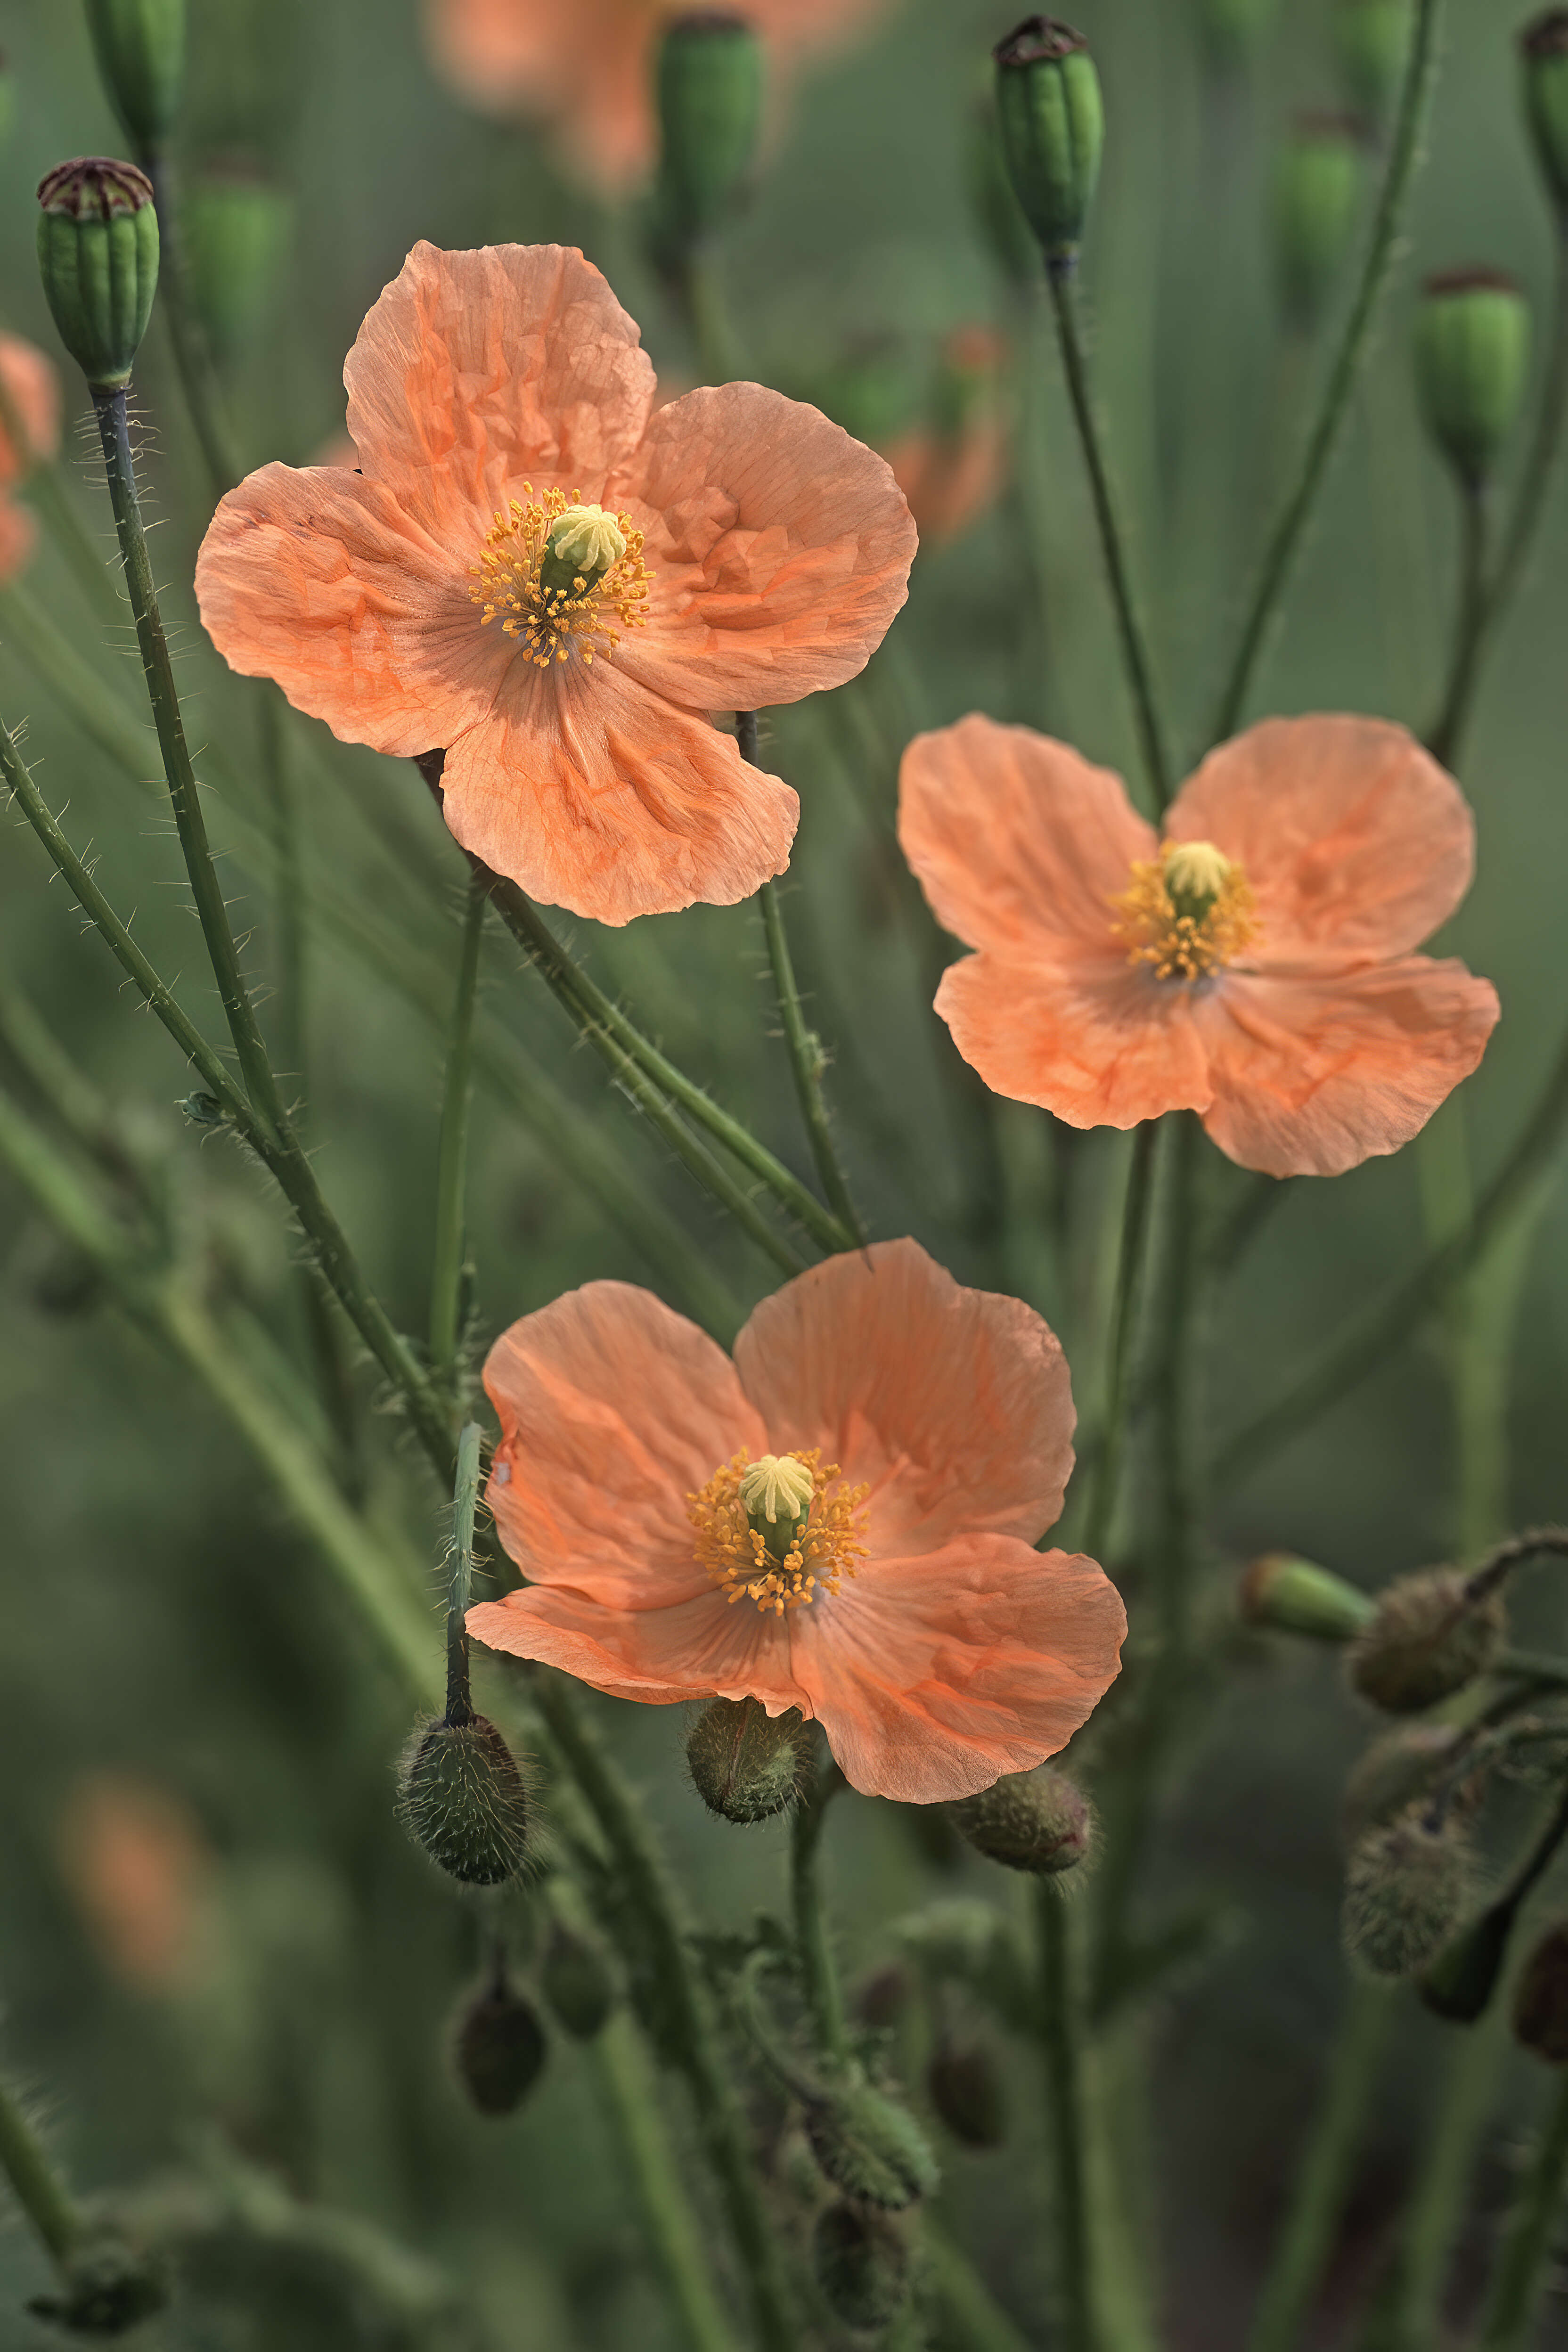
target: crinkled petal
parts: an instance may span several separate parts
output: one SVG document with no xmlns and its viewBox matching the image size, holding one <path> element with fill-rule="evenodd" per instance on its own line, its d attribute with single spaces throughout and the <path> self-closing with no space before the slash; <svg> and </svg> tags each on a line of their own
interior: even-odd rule
<svg viewBox="0 0 1568 2352">
<path fill-rule="evenodd" d="M 996 1095 L 1045 1107 L 1071 1126 L 1129 1128 L 1177 1108 L 1206 1108 L 1213 1090 L 1203 1045 L 1194 1024 L 1191 989 L 1154 979 L 1148 970 L 1106 955 L 1072 964 L 1015 961 L 1001 954 L 984 953 L 959 961 L 943 974 L 934 1003 L 961 1053 Z"/>
<path fill-rule="evenodd" d="M 837 1462 L 847 1483 L 870 1485 L 868 1543 L 874 1554 L 932 1552 L 958 1535 L 979 1529 L 1034 1540 L 1058 1518 L 1072 1465 L 1075 1417 L 1067 1362 L 1056 1337 L 1037 1312 L 1016 1299 L 963 1287 L 912 1240 L 902 1239 L 829 1259 L 791 1281 L 755 1309 L 736 1341 L 735 1368 L 776 1453 L 821 1448 L 825 1463 Z"/>
<path fill-rule="evenodd" d="M 468 1632 L 489 1647 L 550 1664 L 612 1696 L 654 1705 L 676 1704 L 716 1696 L 738 1699 L 755 1695 L 773 1716 L 804 1701 L 793 1677 L 787 1631 L 777 1617 L 744 1601 L 730 1604 L 714 1587 L 684 1601 L 644 1609 L 615 1610 L 580 1591 L 558 1585 L 536 1586 L 469 1610 Z"/>
</svg>

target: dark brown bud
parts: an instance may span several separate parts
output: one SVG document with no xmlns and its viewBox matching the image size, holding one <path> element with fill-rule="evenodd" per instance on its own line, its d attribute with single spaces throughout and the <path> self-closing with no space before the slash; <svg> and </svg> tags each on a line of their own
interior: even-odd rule
<svg viewBox="0 0 1568 2352">
<path fill-rule="evenodd" d="M 1469 1580 L 1457 1570 L 1440 1569 L 1407 1576 L 1388 1586 L 1379 1597 L 1373 1620 L 1352 1644 L 1347 1665 L 1352 1687 L 1384 1711 L 1398 1714 L 1418 1712 L 1458 1692 L 1490 1668 L 1504 1640 L 1507 1612 L 1500 1589 L 1476 1594 Z"/>
<path fill-rule="evenodd" d="M 992 2048 L 983 2041 L 943 2038 L 931 2057 L 927 2074 L 927 2089 L 933 2109 L 950 2132 L 965 2147 L 988 2150 L 1003 2145 L 1007 2134 L 1007 2102 L 1003 2080 Z"/>
<path fill-rule="evenodd" d="M 548 2047 L 544 2031 L 535 2008 L 502 1975 L 485 1983 L 465 2006 L 458 2017 L 453 2042 L 453 2058 L 458 2076 L 473 2106 L 483 2116 L 500 2118 L 514 2112 L 533 2087 L 545 2063 Z"/>
<path fill-rule="evenodd" d="M 1550 1929 L 1534 1948 L 1521 1975 L 1514 1995 L 1513 2027 L 1517 2040 L 1540 2059 L 1555 2065 L 1568 2064 L 1568 1923 L 1560 1923 Z"/>
<path fill-rule="evenodd" d="M 1090 1801 L 1066 1774 L 1047 1765 L 1030 1772 L 1006 1776 L 977 1796 L 959 1801 L 951 1809 L 952 1818 L 964 1838 L 987 1858 L 1016 1870 L 1053 1877 L 1078 1867 L 1091 1851 L 1097 1830 Z"/>
</svg>

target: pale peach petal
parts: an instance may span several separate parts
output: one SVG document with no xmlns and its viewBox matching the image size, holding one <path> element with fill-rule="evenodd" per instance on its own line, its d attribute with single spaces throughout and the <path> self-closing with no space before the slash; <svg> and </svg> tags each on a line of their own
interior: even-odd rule
<svg viewBox="0 0 1568 2352">
<path fill-rule="evenodd" d="M 462 845 L 540 900 L 616 927 L 641 914 L 678 911 L 695 902 L 731 905 L 786 867 L 798 820 L 798 798 L 783 782 L 742 760 L 735 739 L 689 709 L 676 709 L 624 675 L 618 656 L 586 668 L 576 659 L 546 674 L 519 657 L 492 713 L 448 749 L 443 779 L 446 821 Z"/>
<path fill-rule="evenodd" d="M 793 1280 L 755 1309 L 735 1342 L 735 1365 L 746 1393 L 764 1421 L 775 1453 L 821 1448 L 825 1462 L 837 1462 L 848 1484 L 870 1484 L 868 1544 L 874 1555 L 933 1551 L 961 1531 L 984 1530 L 1034 1540 L 1058 1518 L 1072 1465 L 1075 1417 L 1068 1370 L 1060 1345 L 1043 1319 L 1020 1300 L 962 1286 L 912 1240 L 900 1239 L 829 1259 Z"/>
<path fill-rule="evenodd" d="M 899 826 L 900 845 L 940 922 L 971 947 L 1012 950 L 1044 962 L 1086 951 L 1124 959 L 1110 933 L 1115 916 L 1109 900 L 1128 887 L 1132 864 L 1156 855 L 1154 830 L 1132 810 L 1121 778 L 1089 762 L 1065 743 L 973 713 L 954 725 L 914 739 L 902 756 Z"/>
<path fill-rule="evenodd" d="M 646 560 L 654 577 L 649 622 L 617 655 L 628 673 L 678 703 L 720 710 L 766 708 L 842 684 L 862 669 L 904 602 L 917 534 L 888 464 L 816 410 L 756 384 L 733 383 L 689 394 L 655 413 L 637 457 L 605 486 L 605 503 L 627 509 L 647 538 Z"/>
<path fill-rule="evenodd" d="M 596 15 L 605 27 L 613 26 L 619 0 L 426 0 L 427 35 L 437 69 L 468 101 L 485 113 L 507 114 L 518 107 L 546 107 L 559 102 L 571 86 L 574 27 L 584 31 Z"/>
<path fill-rule="evenodd" d="M 934 1002 L 960 1052 L 995 1094 L 1044 1107 L 1072 1126 L 1129 1128 L 1173 1109 L 1207 1108 L 1213 1088 L 1187 987 L 1157 982 L 1145 968 L 1131 966 L 1118 954 L 1051 965 L 986 953 L 961 960 L 944 973 Z"/>
<path fill-rule="evenodd" d="M 742 1600 L 731 1605 L 714 1587 L 683 1602 L 641 1610 L 616 1610 L 575 1589 L 540 1585 L 468 1612 L 468 1632 L 489 1647 L 552 1665 L 613 1696 L 661 1706 L 718 1696 L 731 1698 L 759 1697 L 772 1716 L 805 1701 L 792 1676 L 787 1623 Z"/>
<path fill-rule="evenodd" d="M 38 533 L 37 520 L 30 509 L 0 492 L 0 584 L 5 584 L 19 576 L 30 562 L 37 547 Z"/>
<path fill-rule="evenodd" d="M 25 446 L 17 448 L 4 426 L 0 425 L 0 487 L 16 481 L 35 465 L 56 456 L 59 445 L 61 396 L 58 372 L 43 352 L 21 338 L 0 331 L 0 380 L 20 426 Z"/>
<path fill-rule="evenodd" d="M 349 427 L 366 475 L 395 486 L 400 501 L 464 562 L 474 561 L 492 515 L 531 478 L 537 488 L 562 487 L 596 503 L 607 476 L 636 449 L 652 406 L 655 372 L 639 345 L 639 331 L 599 272 L 574 247 L 510 245 L 447 253 L 422 241 L 368 314 L 345 364 Z"/>
<path fill-rule="evenodd" d="M 686 1501 L 742 1447 L 766 1452 L 764 1424 L 744 1395 L 730 1359 L 705 1333 L 640 1288 L 610 1280 L 587 1284 L 512 1325 L 489 1351 L 483 1381 L 502 1428 L 486 1495 L 504 1549 L 534 1583 L 569 1586 L 601 1609 L 646 1612 L 716 1591 L 697 1563 Z"/>
<path fill-rule="evenodd" d="M 789 1622 L 794 1670 L 847 1780 L 861 1792 L 916 1803 L 949 1801 L 990 1787 L 1003 1773 L 1029 1769 L 1060 1750 L 1087 1719 L 1117 1674 L 1127 1623 L 1121 1599 L 1100 1566 L 1084 1557 L 1037 1552 L 1011 1537 L 968 1536 L 917 1558 L 876 1559 L 837 1594 L 795 1612 Z"/>
<path fill-rule="evenodd" d="M 1336 961 L 1401 955 L 1419 945 L 1456 909 L 1470 884 L 1474 860 L 1474 820 L 1457 785 L 1404 728 L 1380 719 L 1332 715 L 1266 721 L 1213 752 L 1181 792 L 1168 814 L 1167 830 L 1173 838 L 1211 840 L 1242 866 L 1257 895 L 1262 933 L 1245 961 L 1258 969 L 1321 955 Z"/>
<path fill-rule="evenodd" d="M 1214 1097 L 1203 1121 L 1213 1140 L 1240 1165 L 1275 1176 L 1337 1174 L 1406 1144 L 1479 1061 L 1500 1012 L 1496 992 L 1457 961 L 1410 957 L 1381 965 L 1250 974 L 1234 971 L 1194 992 L 1194 1018 L 1208 1058 Z"/>
<path fill-rule="evenodd" d="M 221 501 L 198 555 L 195 583 L 203 623 L 220 654 L 237 672 L 274 678 L 294 707 L 325 721 L 340 738 L 402 757 L 429 751 L 471 728 L 489 709 L 512 654 L 510 642 L 480 626 L 467 576 L 408 512 L 396 491 L 347 470 L 267 465 Z"/>
</svg>

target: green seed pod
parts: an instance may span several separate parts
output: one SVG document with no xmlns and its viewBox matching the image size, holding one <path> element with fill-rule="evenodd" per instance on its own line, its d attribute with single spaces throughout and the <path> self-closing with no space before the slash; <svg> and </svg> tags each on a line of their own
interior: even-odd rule
<svg viewBox="0 0 1568 2352">
<path fill-rule="evenodd" d="M 1196 0 L 1199 30 L 1209 59 L 1219 69 L 1231 71 L 1258 49 L 1274 15 L 1275 0 Z"/>
<path fill-rule="evenodd" d="M 1415 21 L 1414 0 L 1336 0 L 1332 22 L 1333 43 L 1342 87 L 1352 106 L 1374 125 L 1383 124 L 1401 87 L 1409 57 Z"/>
<path fill-rule="evenodd" d="M 1386 1713 L 1404 1714 L 1420 1712 L 1460 1690 L 1489 1668 L 1503 1643 L 1507 1609 L 1500 1589 L 1475 1599 L 1465 1576 L 1454 1570 L 1435 1570 L 1398 1579 L 1379 1595 L 1373 1616 L 1349 1649 L 1346 1667 L 1353 1688 Z"/>
<path fill-rule="evenodd" d="M 182 209 L 191 299 L 215 355 L 223 362 L 233 358 L 256 331 L 264 318 L 287 253 L 292 210 L 287 194 L 261 178 L 236 172 L 207 173 L 189 186 Z"/>
<path fill-rule="evenodd" d="M 502 1977 L 487 1983 L 465 2004 L 457 2020 L 453 2039 L 453 2062 L 460 2083 L 473 2106 L 482 2115 L 498 2118 L 513 2113 L 533 2087 L 542 2071 L 548 2053 L 547 2037 L 535 2008 Z"/>
<path fill-rule="evenodd" d="M 1471 1859 L 1463 1832 L 1451 1817 L 1436 1828 L 1415 1808 L 1393 1822 L 1367 1833 L 1352 1851 L 1347 1867 L 1342 1914 L 1343 1940 L 1350 1956 L 1373 1975 L 1397 1977 L 1414 1974 L 1433 1960 L 1452 1937 L 1470 1891 Z"/>
<path fill-rule="evenodd" d="M 1372 1622 L 1376 1606 L 1367 1595 L 1329 1570 L 1286 1553 L 1270 1553 L 1254 1560 L 1244 1574 L 1238 1591 L 1238 1608 L 1243 1619 L 1253 1625 L 1333 1643 L 1347 1643 Z"/>
<path fill-rule="evenodd" d="M 1006 281 L 1019 288 L 1035 284 L 1040 257 L 1033 232 L 1018 203 L 1011 179 L 994 103 L 988 97 L 972 114 L 968 145 L 969 184 L 973 214 L 982 239 Z"/>
<path fill-rule="evenodd" d="M 1096 1832 L 1095 1815 L 1088 1798 L 1067 1775 L 1047 1764 L 1028 1772 L 1005 1776 L 986 1791 L 954 1803 L 950 1810 L 956 1825 L 970 1844 L 991 1860 L 1009 1868 L 1045 1876 L 1058 1876 L 1080 1865 L 1092 1849 Z"/>
<path fill-rule="evenodd" d="M 693 1725 L 687 1741 L 687 1759 L 697 1791 L 712 1812 L 737 1824 L 752 1824 L 772 1817 L 796 1801 L 809 1785 L 813 1754 L 812 1733 L 795 1708 L 771 1718 L 759 1700 L 749 1698 L 742 1701 L 713 1699 Z"/>
<path fill-rule="evenodd" d="M 995 47 L 997 108 L 1005 156 L 1014 190 L 1050 269 L 1066 271 L 1075 266 L 1100 171 L 1104 135 L 1103 104 L 1098 73 L 1083 36 L 1058 20 L 1039 16 L 1029 17 Z"/>
<path fill-rule="evenodd" d="M 144 160 L 163 150 L 174 121 L 182 94 L 185 57 L 185 0 L 85 0 L 88 22 L 100 77 L 111 106 L 139 155 Z"/>
<path fill-rule="evenodd" d="M 44 290 L 62 341 L 95 391 L 119 389 L 127 383 L 148 321 L 157 282 L 159 239 L 152 184 L 134 165 L 109 159 L 81 157 L 56 166 L 39 184 L 38 256 Z"/>
<path fill-rule="evenodd" d="M 615 2008 L 616 1991 L 604 1953 L 597 1944 L 557 1921 L 551 1928 L 541 1969 L 541 1987 L 554 2018 L 574 2039 L 589 2042 L 599 2033 Z"/>
<path fill-rule="evenodd" d="M 167 2306 L 173 2285 L 163 2259 L 108 2231 L 84 2240 L 67 2256 L 59 2292 L 32 2299 L 27 2309 L 63 2331 L 78 2335 L 112 2336 L 126 2334 Z"/>
<path fill-rule="evenodd" d="M 1549 1930 L 1535 1948 L 1521 1972 L 1514 1994 L 1512 2019 L 1514 2034 L 1522 2046 L 1545 2062 L 1556 2065 L 1568 2064 L 1568 1923 L 1559 1923 Z"/>
<path fill-rule="evenodd" d="M 944 2126 L 964 2147 L 988 2150 L 1002 2146 L 1007 2135 L 1007 2103 L 1004 2084 L 992 2050 L 984 2042 L 943 2038 L 934 2052 L 927 2069 L 926 2086 L 932 2106 Z"/>
<path fill-rule="evenodd" d="M 1370 1743 L 1351 1771 L 1342 1798 L 1342 1817 L 1346 1840 L 1352 1843 L 1369 1830 L 1387 1823 L 1431 1791 L 1444 1765 L 1461 1738 L 1458 1729 L 1450 1726 L 1421 1724 L 1393 1728 Z"/>
<path fill-rule="evenodd" d="M 1415 352 L 1417 387 L 1424 417 L 1432 438 L 1464 482 L 1473 486 L 1482 483 L 1518 419 L 1527 383 L 1531 335 L 1530 310 L 1519 284 L 1506 273 L 1476 268 L 1428 278 L 1416 320 Z"/>
<path fill-rule="evenodd" d="M 885 2326 L 896 2317 L 909 2297 L 910 2263 L 908 2248 L 899 2226 L 885 2214 L 843 2200 L 825 2207 L 814 2226 L 811 2263 L 817 2286 L 832 2315 L 851 2329 L 867 2333 Z"/>
<path fill-rule="evenodd" d="M 528 1853 L 531 1806 L 523 1779 L 502 1735 L 489 1720 L 476 1715 L 464 1723 L 442 1721 L 416 1728 L 404 1754 L 400 1809 L 411 1836 L 444 1872 L 465 1885 L 489 1887 L 506 1883 L 522 1867 Z"/>
<path fill-rule="evenodd" d="M 1349 117 L 1306 113 L 1297 118 L 1276 163 L 1273 196 L 1273 236 L 1276 274 L 1283 310 L 1291 324 L 1307 331 L 1317 323 L 1347 260 L 1352 242 L 1362 188 L 1363 149 L 1355 123 Z"/>
<path fill-rule="evenodd" d="M 721 228 L 752 164 L 761 121 L 763 65 L 760 42 L 743 17 L 717 11 L 697 11 L 673 20 L 658 49 L 655 92 L 662 142 L 655 203 L 659 245 L 681 249 Z"/>
<path fill-rule="evenodd" d="M 1552 201 L 1560 214 L 1568 214 L 1568 7 L 1553 7 L 1531 22 L 1520 35 L 1524 112 L 1538 162 Z"/>
<path fill-rule="evenodd" d="M 934 2193 L 941 2181 L 937 2165 L 922 2132 L 908 2113 L 861 2079 L 848 2079 L 813 2101 L 805 2113 L 805 2126 L 815 2158 L 826 2179 L 850 2198 L 885 2210 L 899 2210 Z"/>
</svg>

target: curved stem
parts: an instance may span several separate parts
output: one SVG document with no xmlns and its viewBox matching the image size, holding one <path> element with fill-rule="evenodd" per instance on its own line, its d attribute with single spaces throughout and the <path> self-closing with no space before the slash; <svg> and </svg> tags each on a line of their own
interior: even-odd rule
<svg viewBox="0 0 1568 2352">
<path fill-rule="evenodd" d="M 0 2168 L 45 2249 L 57 2265 L 63 2265 L 86 2232 L 85 2220 L 57 2172 L 11 2089 L 0 2078 Z"/>
<path fill-rule="evenodd" d="M 1545 2287 L 1549 2260 L 1568 2187 L 1568 2074 L 1558 2081 L 1546 2126 L 1519 2194 L 1497 2263 L 1476 2352 L 1522 2352 L 1533 2341 L 1535 2318 Z"/>
<path fill-rule="evenodd" d="M 839 1164 L 820 1087 L 827 1059 L 818 1036 L 806 1026 L 784 929 L 777 885 L 771 880 L 763 884 L 758 895 L 769 956 L 798 1103 L 819 1179 L 831 1208 L 850 1234 L 856 1245 L 863 1247 L 868 1238 Z"/>
<path fill-rule="evenodd" d="M 465 1255 L 467 1163 L 473 1056 L 474 1013 L 480 949 L 489 900 L 488 887 L 479 877 L 471 877 L 461 939 L 458 972 L 451 1025 L 439 1140 L 435 1244 L 431 1279 L 430 1359 L 435 1376 L 448 1391 L 454 1386 L 461 1329 L 461 1297 Z"/>
<path fill-rule="evenodd" d="M 1492 607 L 1487 585 L 1489 507 L 1487 487 L 1481 480 L 1465 478 L 1459 484 L 1461 532 L 1460 588 L 1455 640 L 1442 710 L 1426 740 L 1426 747 L 1442 765 L 1451 766 L 1458 749 L 1462 730 L 1473 697 Z"/>
<path fill-rule="evenodd" d="M 1083 1538 L 1085 1551 L 1097 1559 L 1101 1558 L 1112 1529 L 1130 1412 L 1133 1343 L 1146 1254 L 1156 1122 L 1145 1122 L 1136 1132 L 1123 1213 L 1112 1312 L 1112 1340 L 1095 1481 Z"/>
<path fill-rule="evenodd" d="M 793 1811 L 791 1822 L 791 1891 L 795 1942 L 816 2042 L 823 2056 L 840 2065 L 847 2063 L 850 2055 L 846 2017 L 820 1888 L 817 1866 L 821 1838 L 828 1804 L 843 1782 L 834 1769 Z"/>
<path fill-rule="evenodd" d="M 1243 716 L 1257 665 L 1348 413 L 1351 396 L 1367 345 L 1379 299 L 1397 250 L 1406 201 L 1419 155 L 1424 125 L 1436 73 L 1443 0 L 1417 0 L 1416 16 L 1384 177 L 1360 283 L 1325 389 L 1321 410 L 1302 456 L 1300 469 L 1269 542 L 1211 731 L 1214 741 L 1226 740 L 1236 732 Z"/>
<path fill-rule="evenodd" d="M 1169 804 L 1173 778 L 1147 648 L 1133 594 L 1123 535 L 1094 413 L 1077 300 L 1075 267 L 1069 261 L 1047 264 L 1047 278 L 1068 393 L 1088 474 L 1101 548 L 1146 771 L 1160 811 Z"/>
</svg>

